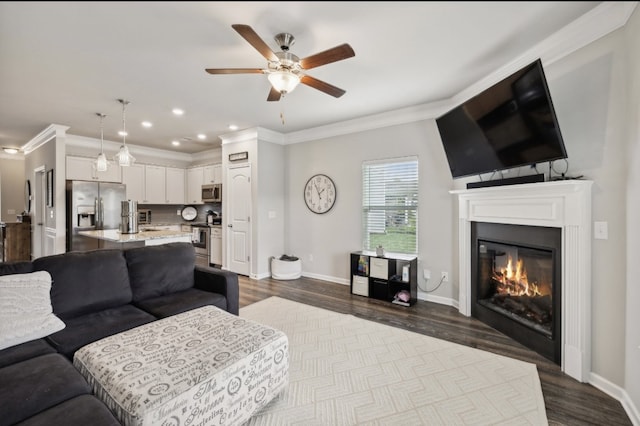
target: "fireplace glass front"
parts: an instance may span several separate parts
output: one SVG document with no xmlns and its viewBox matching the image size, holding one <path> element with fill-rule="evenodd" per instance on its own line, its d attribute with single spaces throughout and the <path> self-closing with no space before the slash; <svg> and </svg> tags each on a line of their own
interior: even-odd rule
<svg viewBox="0 0 640 426">
<path fill-rule="evenodd" d="M 475 223 L 472 227 L 472 315 L 557 363 L 560 363 L 560 260 L 561 246 L 560 229 L 504 224 Z"/>
<path fill-rule="evenodd" d="M 478 303 L 486 307 L 504 315 L 552 339 L 553 308 L 553 267 L 551 251 L 528 248 L 515 245 L 508 245 L 479 240 L 479 286 L 477 298 Z"/>
</svg>

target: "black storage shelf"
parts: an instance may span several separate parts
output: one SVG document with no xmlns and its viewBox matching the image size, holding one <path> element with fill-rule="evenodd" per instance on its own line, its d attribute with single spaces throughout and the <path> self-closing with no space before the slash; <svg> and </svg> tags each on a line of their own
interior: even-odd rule
<svg viewBox="0 0 640 426">
<path fill-rule="evenodd" d="M 350 253 L 351 279 L 351 293 L 394 303 L 403 306 L 412 306 L 417 300 L 417 257 L 411 255 L 388 253 L 383 256 L 377 256 L 375 252 L 363 251 L 358 251 Z M 404 289 L 410 293 L 409 302 L 403 302 L 395 299 L 396 294 Z M 403 268 L 408 267 L 407 281 L 402 281 Z"/>
</svg>

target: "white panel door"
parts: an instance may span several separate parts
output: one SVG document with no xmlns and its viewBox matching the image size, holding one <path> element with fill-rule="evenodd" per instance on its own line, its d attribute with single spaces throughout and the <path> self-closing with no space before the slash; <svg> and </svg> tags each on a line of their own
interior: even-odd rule
<svg viewBox="0 0 640 426">
<path fill-rule="evenodd" d="M 227 256 L 227 269 L 242 275 L 250 275 L 251 231 L 251 210 L 252 206 L 251 191 L 251 169 L 250 165 L 245 165 L 240 167 L 229 168 L 227 174 L 228 175 L 227 182 L 228 189 L 226 193 L 225 201 L 227 205 L 227 232 L 228 237 Z"/>
</svg>

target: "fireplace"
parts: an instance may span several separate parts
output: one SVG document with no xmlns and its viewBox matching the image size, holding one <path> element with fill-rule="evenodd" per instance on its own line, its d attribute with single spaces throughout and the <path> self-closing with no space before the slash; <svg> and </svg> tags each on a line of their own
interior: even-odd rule
<svg viewBox="0 0 640 426">
<path fill-rule="evenodd" d="M 556 363 L 560 365 L 561 359 L 561 232 L 559 228 L 549 228 L 533 226 L 472 222 L 471 227 L 471 315 L 475 317 Z"/>
<path fill-rule="evenodd" d="M 566 374 L 582 382 L 588 382 L 591 370 L 591 195 L 593 182 L 585 180 L 567 180 L 450 191 L 458 200 L 458 251 L 459 266 L 458 275 L 458 307 L 461 314 L 472 316 L 472 244 L 471 231 L 473 222 L 548 228 L 557 228 L 561 236 L 561 248 L 556 249 L 560 254 L 556 256 L 554 262 L 560 262 L 560 267 L 554 270 L 554 278 L 559 268 L 560 280 L 554 280 L 553 285 L 559 292 L 555 297 L 555 307 L 561 311 L 561 318 L 554 317 L 554 327 L 560 327 L 558 333 L 553 334 L 555 342 L 560 345 L 560 366 Z M 547 244 L 523 244 L 516 241 L 514 245 L 529 248 L 548 250 Z M 510 238 L 499 241 L 486 237 L 491 243 L 515 242 Z"/>
</svg>

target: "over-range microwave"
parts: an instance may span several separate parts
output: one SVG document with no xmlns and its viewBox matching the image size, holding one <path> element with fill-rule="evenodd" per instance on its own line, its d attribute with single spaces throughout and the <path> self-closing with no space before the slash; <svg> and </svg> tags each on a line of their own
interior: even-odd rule
<svg viewBox="0 0 640 426">
<path fill-rule="evenodd" d="M 206 185 L 202 185 L 202 192 L 201 197 L 203 202 L 222 202 L 222 184 L 208 184 Z"/>
</svg>

